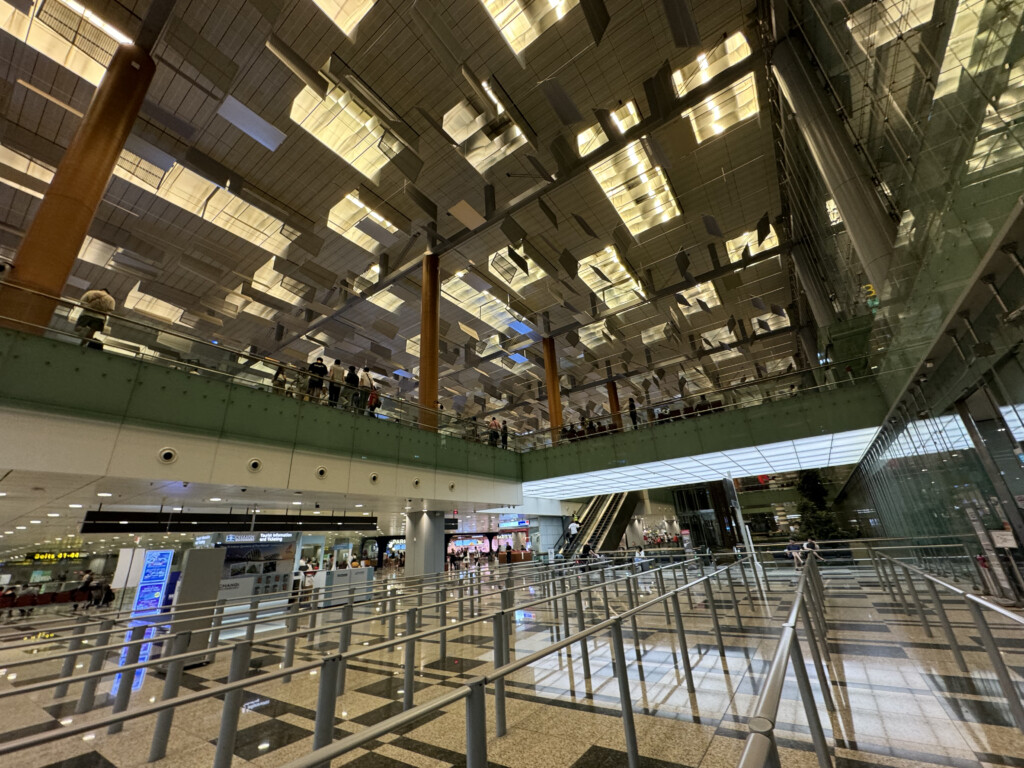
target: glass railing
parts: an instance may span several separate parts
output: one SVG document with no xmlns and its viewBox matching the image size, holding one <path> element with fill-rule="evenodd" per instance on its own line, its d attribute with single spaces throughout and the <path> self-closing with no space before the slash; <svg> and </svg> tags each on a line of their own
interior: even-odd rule
<svg viewBox="0 0 1024 768">
<path fill-rule="evenodd" d="M 303 366 L 219 344 L 165 325 L 140 321 L 117 311 L 101 316 L 94 330 L 81 320 L 86 309 L 72 299 L 49 297 L 29 291 L 56 307 L 48 327 L 30 326 L 6 314 L 0 301 L 0 326 L 42 335 L 53 340 L 91 347 L 99 351 L 181 371 L 191 375 L 220 379 L 229 384 L 273 393 L 310 407 L 336 408 L 384 421 L 436 432 L 442 435 L 520 453 L 632 430 L 643 430 L 683 420 L 780 401 L 811 392 L 831 390 L 864 384 L 873 378 L 869 358 L 835 362 L 815 368 L 795 369 L 675 398 L 624 409 L 618 416 L 609 414 L 591 418 L 583 417 L 557 430 L 544 429 L 521 432 L 514 429 L 519 420 L 513 410 L 467 418 L 451 411 L 426 408 L 400 394 L 400 382 L 373 373 L 374 389 L 332 381 L 331 376 L 318 377 Z M 499 429 L 493 431 L 488 425 L 493 414 L 498 416 Z M 5 282 L 2 291 L 25 290 Z M 502 417 L 510 423 L 506 434 L 501 430 Z"/>
</svg>

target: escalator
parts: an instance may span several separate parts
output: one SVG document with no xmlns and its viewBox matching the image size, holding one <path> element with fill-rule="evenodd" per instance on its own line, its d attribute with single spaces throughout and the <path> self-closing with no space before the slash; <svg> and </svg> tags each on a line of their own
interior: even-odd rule
<svg viewBox="0 0 1024 768">
<path fill-rule="evenodd" d="M 578 517 L 580 527 L 576 538 L 570 539 L 567 530 L 558 542 L 557 551 L 564 558 L 572 557 L 585 540 L 584 536 L 586 532 L 600 515 L 600 512 L 609 496 L 595 496 L 589 500 Z"/>
<path fill-rule="evenodd" d="M 571 558 L 587 543 L 596 551 L 617 547 L 635 510 L 641 494 L 634 492 L 598 496 L 591 499 L 580 518 L 580 531 L 575 539 L 563 545 L 560 552 L 564 558 Z"/>
</svg>

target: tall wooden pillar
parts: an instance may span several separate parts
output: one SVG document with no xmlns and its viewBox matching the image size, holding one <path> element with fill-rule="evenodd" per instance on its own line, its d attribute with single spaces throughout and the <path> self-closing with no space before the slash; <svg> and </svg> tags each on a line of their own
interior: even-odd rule
<svg viewBox="0 0 1024 768">
<path fill-rule="evenodd" d="M 419 385 L 420 422 L 423 427 L 432 430 L 437 428 L 439 345 L 439 314 L 440 292 L 439 255 L 431 252 L 424 256 L 422 266 L 421 321 Z"/>
<path fill-rule="evenodd" d="M 557 441 L 563 423 L 557 354 L 555 348 L 554 337 L 544 337 L 542 342 L 548 404 L 549 420 L 553 443 Z"/>
<path fill-rule="evenodd" d="M 0 289 L 0 314 L 7 318 L 2 325 L 41 334 L 49 323 L 57 302 L 47 296 L 59 297 L 76 260 L 117 161 L 139 112 L 155 71 L 155 64 L 148 52 L 138 45 L 121 45 L 115 53 L 72 142 L 62 160 L 17 253 L 9 282 L 13 287 Z"/>
<path fill-rule="evenodd" d="M 620 431 L 624 428 L 620 409 L 620 404 L 616 382 L 612 381 L 607 384 L 609 410 L 612 416 L 613 423 L 616 430 Z"/>
</svg>

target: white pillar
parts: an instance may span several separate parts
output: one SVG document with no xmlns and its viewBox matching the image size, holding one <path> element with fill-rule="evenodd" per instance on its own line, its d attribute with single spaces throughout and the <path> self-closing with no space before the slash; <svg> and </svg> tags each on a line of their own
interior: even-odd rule
<svg viewBox="0 0 1024 768">
<path fill-rule="evenodd" d="M 417 576 L 442 572 L 444 568 L 444 511 L 428 511 L 426 512 L 407 512 L 406 553 L 405 576 Z"/>
</svg>

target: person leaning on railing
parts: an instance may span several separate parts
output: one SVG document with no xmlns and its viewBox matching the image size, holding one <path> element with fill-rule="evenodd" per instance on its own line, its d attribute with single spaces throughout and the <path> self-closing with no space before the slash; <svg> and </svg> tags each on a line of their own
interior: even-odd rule
<svg viewBox="0 0 1024 768">
<path fill-rule="evenodd" d="M 95 349 L 102 349 L 103 345 L 99 342 L 94 340 L 95 334 L 104 330 L 107 315 L 115 310 L 116 304 L 114 299 L 106 289 L 94 289 L 86 292 L 81 299 L 82 310 L 75 324 L 75 333 L 83 339 L 82 345 Z"/>
</svg>

